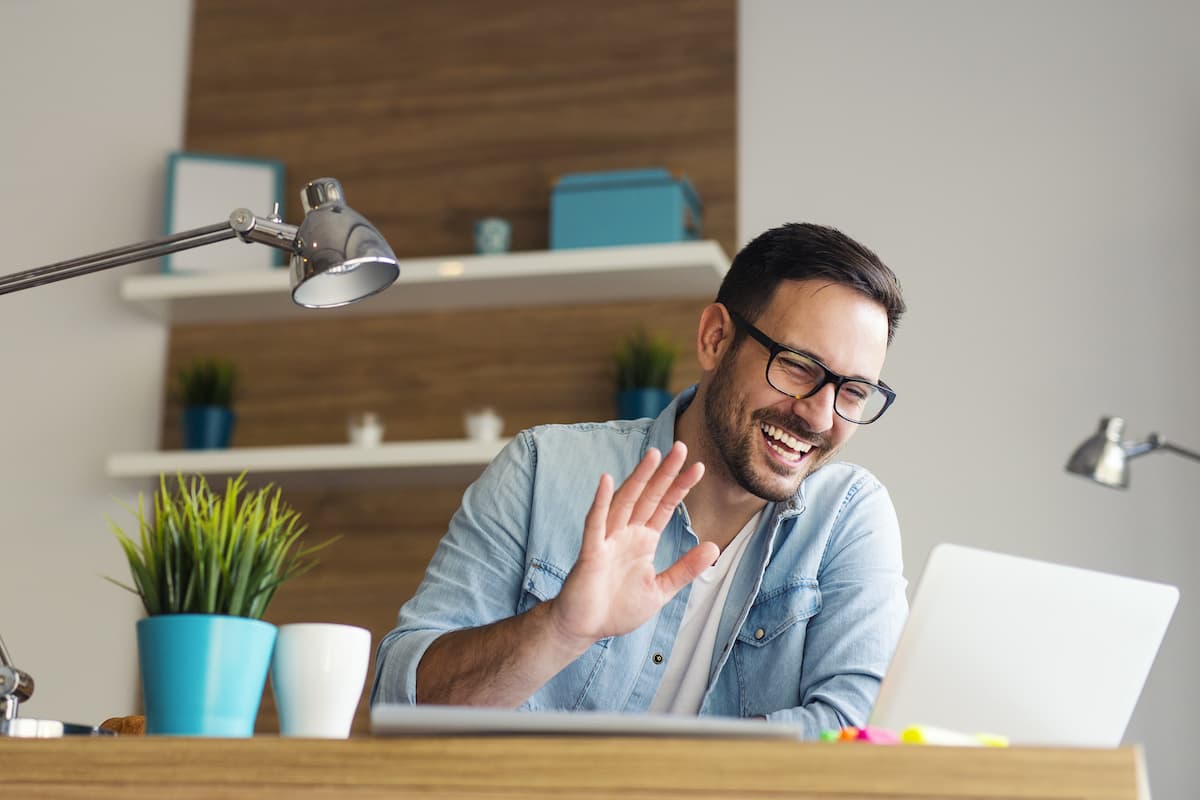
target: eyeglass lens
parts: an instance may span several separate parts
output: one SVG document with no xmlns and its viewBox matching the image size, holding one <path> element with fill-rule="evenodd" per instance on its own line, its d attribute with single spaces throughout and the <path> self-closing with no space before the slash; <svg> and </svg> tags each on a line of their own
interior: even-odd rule
<svg viewBox="0 0 1200 800">
<path fill-rule="evenodd" d="M 800 354 L 784 351 L 777 352 L 767 370 L 768 382 L 779 391 L 797 397 L 804 397 L 823 383 L 827 375 L 826 371 L 819 363 Z M 842 417 L 854 422 L 872 422 L 882 411 L 886 404 L 886 396 L 872 384 L 850 378 L 837 387 L 834 404 L 835 411 Z"/>
</svg>

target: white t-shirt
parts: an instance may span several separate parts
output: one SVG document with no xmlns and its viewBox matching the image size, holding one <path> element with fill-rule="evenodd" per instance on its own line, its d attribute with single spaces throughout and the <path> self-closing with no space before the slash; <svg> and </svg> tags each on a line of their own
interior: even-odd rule
<svg viewBox="0 0 1200 800">
<path fill-rule="evenodd" d="M 732 580 L 747 544 L 758 526 L 761 511 L 751 518 L 722 552 L 713 566 L 701 573 L 692 583 L 687 606 L 661 682 L 648 711 L 687 714 L 697 714 L 708 686 L 712 654 L 722 613 Z"/>
</svg>

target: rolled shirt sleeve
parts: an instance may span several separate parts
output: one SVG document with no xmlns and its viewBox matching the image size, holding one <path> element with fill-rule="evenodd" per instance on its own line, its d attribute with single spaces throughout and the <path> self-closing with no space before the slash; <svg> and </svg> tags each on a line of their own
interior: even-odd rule
<svg viewBox="0 0 1200 800">
<path fill-rule="evenodd" d="M 526 561 L 526 533 L 529 521 L 534 453 L 532 440 L 527 431 L 520 433 L 505 447 L 467 491 L 432 559 L 417 592 L 399 611 L 397 627 L 386 635 L 378 648 L 371 702 L 416 703 L 416 674 L 418 665 L 427 648 L 445 632 L 489 624 L 515 615 Z"/>
</svg>

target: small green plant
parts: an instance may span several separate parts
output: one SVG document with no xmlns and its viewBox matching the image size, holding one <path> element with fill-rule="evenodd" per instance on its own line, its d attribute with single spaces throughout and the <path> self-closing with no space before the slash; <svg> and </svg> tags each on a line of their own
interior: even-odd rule
<svg viewBox="0 0 1200 800">
<path fill-rule="evenodd" d="M 616 353 L 615 358 L 617 370 L 617 390 L 648 388 L 668 390 L 671 371 L 678 352 L 675 346 L 667 339 L 660 335 L 651 337 L 643 330 L 640 330 L 624 341 Z"/>
<path fill-rule="evenodd" d="M 178 382 L 178 396 L 183 406 L 221 406 L 228 407 L 232 405 L 237 376 L 234 364 L 227 359 L 216 357 L 207 357 L 194 360 L 180 369 L 177 376 Z"/>
<path fill-rule="evenodd" d="M 224 494 L 212 490 L 203 476 L 176 476 L 177 486 L 169 486 L 166 476 L 160 476 L 160 486 L 153 499 L 153 515 L 146 515 L 144 499 L 140 495 L 137 509 L 128 509 L 137 518 L 137 541 L 109 519 L 109 524 L 123 548 L 132 573 L 133 586 L 107 579 L 140 597 L 148 615 L 187 613 L 227 615 L 260 619 L 280 584 L 305 573 L 318 562 L 311 556 L 335 539 L 310 547 L 301 547 L 300 538 L 306 529 L 298 513 L 281 500 L 281 491 L 271 485 L 254 491 L 245 491 L 245 474 L 227 480 Z"/>
</svg>

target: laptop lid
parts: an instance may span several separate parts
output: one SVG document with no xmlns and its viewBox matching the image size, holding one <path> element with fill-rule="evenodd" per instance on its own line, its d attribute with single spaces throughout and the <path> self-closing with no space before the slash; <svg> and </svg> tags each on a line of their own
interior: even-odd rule
<svg viewBox="0 0 1200 800">
<path fill-rule="evenodd" d="M 582 711 L 543 711 L 535 712 L 488 708 L 380 703 L 371 706 L 371 732 L 375 735 L 479 735 L 494 734 L 517 735 L 576 735 L 651 736 L 780 739 L 802 739 L 799 729 L 791 724 L 725 717 L 665 714 Z"/>
<path fill-rule="evenodd" d="M 899 731 L 916 724 L 971 734 L 987 733 L 1007 736 L 1013 744 L 1111 747 L 1119 745 L 1178 600 L 1177 587 L 950 544 L 934 547 L 918 585 L 909 615 L 870 718 L 871 725 Z"/>
</svg>

